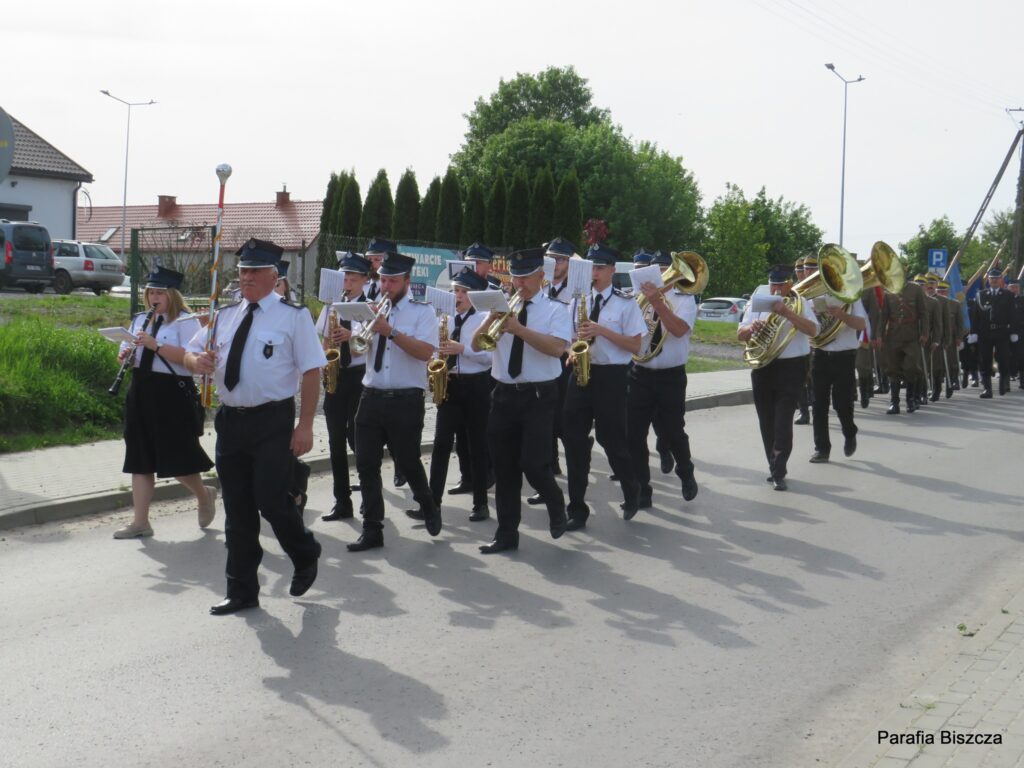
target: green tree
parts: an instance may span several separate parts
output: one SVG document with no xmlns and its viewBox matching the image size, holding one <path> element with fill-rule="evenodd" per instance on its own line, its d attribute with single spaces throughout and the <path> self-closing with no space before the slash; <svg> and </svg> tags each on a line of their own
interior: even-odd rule
<svg viewBox="0 0 1024 768">
<path fill-rule="evenodd" d="M 583 224 L 583 216 L 580 197 L 580 186 L 575 167 L 562 176 L 555 197 L 553 215 L 550 230 L 546 235 L 542 235 L 541 242 L 546 242 L 554 237 L 559 236 L 567 238 L 580 247 L 582 241 L 581 236 Z"/>
<path fill-rule="evenodd" d="M 812 252 L 816 253 L 821 245 L 823 231 L 811 222 L 809 210 L 804 206 L 785 201 L 782 197 L 773 200 L 769 198 L 763 186 L 751 204 L 751 213 L 753 220 L 761 224 L 765 233 L 765 241 L 768 245 L 768 250 L 765 255 L 768 265 L 777 264 L 791 264 L 798 258 Z"/>
<path fill-rule="evenodd" d="M 546 166 L 537 173 L 533 186 L 530 199 L 528 234 L 528 241 L 531 246 L 536 246 L 550 239 L 554 213 L 555 188 L 553 175 L 550 167 Z"/>
<path fill-rule="evenodd" d="M 359 226 L 362 213 L 362 202 L 359 184 L 354 175 L 350 175 L 344 186 L 339 202 L 339 214 L 337 218 L 337 228 L 336 233 L 344 237 L 354 238 L 358 236 Z"/>
<path fill-rule="evenodd" d="M 437 242 L 436 234 L 437 219 L 441 190 L 441 179 L 435 176 L 429 185 L 421 203 L 418 227 L 418 240 L 431 243 Z"/>
<path fill-rule="evenodd" d="M 349 181 L 355 178 L 351 173 L 344 171 L 337 175 L 336 191 L 333 199 L 329 217 L 330 225 L 329 232 L 334 235 L 340 235 L 342 218 L 342 202 L 344 195 L 344 190 Z"/>
<path fill-rule="evenodd" d="M 935 219 L 926 227 L 919 225 L 917 234 L 904 243 L 899 243 L 899 249 L 906 256 L 908 278 L 926 272 L 928 268 L 928 250 L 934 248 L 948 248 L 951 259 L 961 240 L 952 221 L 946 214 L 941 217 Z M 970 276 L 967 260 L 963 260 L 961 272 L 965 280 Z"/>
<path fill-rule="evenodd" d="M 420 208 L 420 197 L 415 174 L 411 169 L 407 169 L 403 174 L 396 188 L 392 234 L 394 239 L 398 241 L 409 241 L 418 239 L 418 223 Z"/>
<path fill-rule="evenodd" d="M 708 264 L 710 277 L 705 293 L 709 295 L 740 296 L 752 292 L 755 287 L 763 282 L 769 249 L 763 225 L 754 219 L 752 206 L 739 187 L 728 183 L 725 193 L 714 201 L 706 217 L 707 235 L 703 254 Z"/>
<path fill-rule="evenodd" d="M 499 167 L 493 177 L 494 179 L 486 203 L 484 237 L 487 244 L 491 247 L 500 247 L 505 245 L 504 238 L 504 219 L 507 202 L 507 183 L 503 169 Z"/>
<path fill-rule="evenodd" d="M 384 169 L 380 169 L 368 191 L 359 224 L 359 237 L 364 238 L 370 238 L 376 236 L 391 237 L 394 209 L 394 203 L 387 174 Z"/>
<path fill-rule="evenodd" d="M 521 249 L 527 247 L 529 215 L 529 185 L 525 168 L 519 167 L 513 176 L 508 195 L 504 220 L 503 240 L 504 244 L 515 249 Z"/>
<path fill-rule="evenodd" d="M 441 183 L 437 219 L 436 238 L 439 243 L 455 245 L 459 243 L 462 227 L 463 212 L 461 187 L 453 168 L 449 167 Z"/>
<path fill-rule="evenodd" d="M 332 269 L 336 267 L 334 252 L 330 236 L 333 232 L 333 222 L 331 217 L 335 201 L 340 195 L 338 194 L 339 180 L 338 174 L 332 172 L 327 187 L 322 207 L 319 230 L 318 242 L 316 279 L 318 291 L 319 287 L 319 268 L 326 268 Z"/>
<path fill-rule="evenodd" d="M 462 226 L 461 243 L 467 245 L 477 241 L 485 242 L 485 225 L 486 207 L 482 185 L 478 180 L 474 179 L 471 183 L 467 192 L 465 208 Z"/>
</svg>

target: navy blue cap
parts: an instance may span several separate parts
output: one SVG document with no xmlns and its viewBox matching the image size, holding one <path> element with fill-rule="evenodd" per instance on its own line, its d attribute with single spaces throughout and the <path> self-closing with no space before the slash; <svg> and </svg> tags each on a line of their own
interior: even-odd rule
<svg viewBox="0 0 1024 768">
<path fill-rule="evenodd" d="M 590 246 L 587 252 L 586 258 L 594 262 L 595 265 L 612 266 L 618 261 L 619 253 L 614 249 L 604 244 L 595 244 Z"/>
<path fill-rule="evenodd" d="M 493 251 L 485 245 L 479 242 L 475 242 L 464 250 L 463 257 L 467 260 L 492 262 L 494 255 Z"/>
<path fill-rule="evenodd" d="M 788 282 L 792 279 L 793 267 L 786 265 L 774 265 L 769 269 L 768 274 L 769 284 L 780 284 Z"/>
<path fill-rule="evenodd" d="M 576 252 L 576 246 L 570 241 L 560 236 L 554 238 L 544 246 L 545 250 L 545 255 L 550 255 L 556 257 L 560 257 L 571 258 Z"/>
<path fill-rule="evenodd" d="M 184 274 L 161 266 L 157 266 L 146 278 L 145 288 L 168 289 L 179 289 L 184 279 Z"/>
<path fill-rule="evenodd" d="M 641 247 L 633 256 L 633 260 L 634 264 L 643 265 L 650 265 L 654 254 Z"/>
<path fill-rule="evenodd" d="M 348 251 L 344 252 L 336 252 L 339 258 L 339 271 L 360 274 L 365 276 L 369 274 L 372 266 L 368 259 L 357 253 Z"/>
<path fill-rule="evenodd" d="M 1007 286 L 1012 285 L 1018 284 L 1021 282 L 1017 279 L 1012 277 L 1006 277 L 1005 282 Z M 940 285 L 941 287 L 941 282 Z"/>
<path fill-rule="evenodd" d="M 545 251 L 544 247 L 540 247 L 521 250 L 513 253 L 508 257 L 509 271 L 512 276 L 519 277 L 524 277 L 532 274 L 543 268 Z"/>
<path fill-rule="evenodd" d="M 452 284 L 466 289 L 475 291 L 486 290 L 488 287 L 488 280 L 480 276 L 473 269 L 465 267 L 452 278 Z"/>
<path fill-rule="evenodd" d="M 487 287 L 488 290 L 501 290 L 503 286 L 500 278 L 496 274 L 491 273 L 486 277 Z"/>
<path fill-rule="evenodd" d="M 397 245 L 392 241 L 377 237 L 373 237 L 366 248 L 366 255 L 386 255 L 398 253 Z"/>
<path fill-rule="evenodd" d="M 389 276 L 406 275 L 410 273 L 412 268 L 416 262 L 415 258 L 413 257 L 400 254 L 395 251 L 386 254 L 379 271 L 380 275 Z"/>
<path fill-rule="evenodd" d="M 663 250 L 658 250 L 652 255 L 651 264 L 659 266 L 671 266 L 672 262 L 672 257 L 670 252 Z"/>
<path fill-rule="evenodd" d="M 996 267 L 993 267 L 987 271 L 987 277 L 1001 277 L 1003 273 L 1002 270 Z"/>
<path fill-rule="evenodd" d="M 277 267 L 279 278 L 286 278 L 288 273 L 290 262 L 281 260 L 277 263 Z"/>
<path fill-rule="evenodd" d="M 238 267 L 252 268 L 275 267 L 283 254 L 284 249 L 269 241 L 260 240 L 252 238 L 236 251 L 236 255 L 240 257 L 238 263 Z"/>
</svg>

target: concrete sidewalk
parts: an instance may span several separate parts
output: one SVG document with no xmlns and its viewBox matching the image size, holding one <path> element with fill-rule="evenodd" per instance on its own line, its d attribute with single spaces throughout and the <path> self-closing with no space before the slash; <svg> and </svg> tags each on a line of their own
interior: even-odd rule
<svg viewBox="0 0 1024 768">
<path fill-rule="evenodd" d="M 69 447 L 59 447 L 7 455 L 0 460 L 0 529 L 45 522 L 117 509 L 131 505 L 130 476 L 122 473 L 123 441 L 115 440 Z M 692 411 L 721 406 L 751 403 L 750 375 L 746 369 L 693 374 L 688 379 L 687 410 Z M 314 422 L 314 443 L 312 451 L 304 457 L 314 473 L 329 471 L 328 439 L 325 421 L 319 413 Z M 185 496 L 189 492 L 173 479 L 157 482 L 155 501 Z M 427 403 L 423 436 L 424 444 L 430 446 L 433 436 L 435 407 Z M 210 417 L 207 434 L 200 441 L 213 459 L 215 438 Z M 206 483 L 216 484 L 215 473 L 211 471 Z"/>
</svg>

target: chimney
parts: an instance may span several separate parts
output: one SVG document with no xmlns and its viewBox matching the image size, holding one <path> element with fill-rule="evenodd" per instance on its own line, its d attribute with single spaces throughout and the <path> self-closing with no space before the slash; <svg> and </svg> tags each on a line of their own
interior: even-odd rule
<svg viewBox="0 0 1024 768">
<path fill-rule="evenodd" d="M 283 190 L 276 192 L 276 200 L 275 207 L 281 207 L 290 204 L 290 195 L 286 188 L 286 184 L 283 184 Z"/>
<path fill-rule="evenodd" d="M 158 218 L 172 218 L 176 207 L 177 207 L 176 196 L 164 195 L 158 195 Z"/>
</svg>

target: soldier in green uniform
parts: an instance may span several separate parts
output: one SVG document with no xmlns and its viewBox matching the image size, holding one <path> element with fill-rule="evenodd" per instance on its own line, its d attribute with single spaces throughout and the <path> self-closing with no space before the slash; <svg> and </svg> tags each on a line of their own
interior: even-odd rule
<svg viewBox="0 0 1024 768">
<path fill-rule="evenodd" d="M 928 273 L 925 277 L 925 292 L 933 308 L 933 314 L 929 345 L 927 349 L 927 356 L 930 369 L 929 374 L 929 383 L 931 387 L 930 402 L 936 402 L 941 395 L 945 376 L 945 366 L 943 362 L 943 358 L 951 330 L 949 326 L 949 312 L 943 299 L 938 295 L 937 290 L 939 278 L 935 273 Z"/>
<path fill-rule="evenodd" d="M 861 407 L 866 409 L 873 392 L 882 392 L 872 387 L 875 374 L 876 362 L 880 346 L 880 325 L 881 303 L 884 295 L 880 285 L 872 289 L 865 290 L 861 299 L 862 304 L 868 317 L 868 328 L 860 333 L 860 342 L 856 356 L 856 368 Z"/>
<path fill-rule="evenodd" d="M 944 280 L 939 280 L 937 287 L 937 294 L 944 303 L 947 312 L 943 347 L 944 359 L 943 375 L 946 379 L 945 397 L 950 398 L 954 390 L 959 389 L 959 369 L 958 348 L 963 338 L 965 331 L 962 309 L 960 303 L 949 296 L 949 284 Z"/>
<path fill-rule="evenodd" d="M 880 315 L 881 333 L 883 340 L 883 364 L 890 383 L 890 405 L 887 414 L 900 414 L 900 384 L 906 385 L 908 413 L 917 410 L 915 385 L 922 375 L 922 346 L 927 343 L 929 327 L 927 323 L 925 296 L 921 286 L 908 280 L 899 294 L 885 294 Z"/>
</svg>

